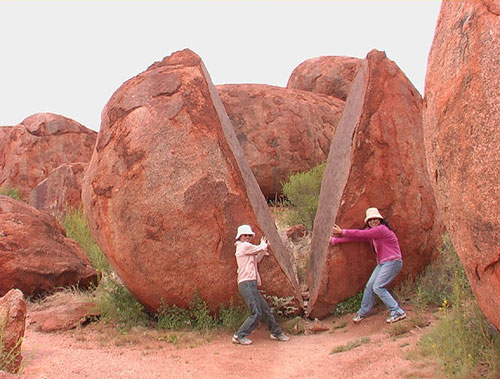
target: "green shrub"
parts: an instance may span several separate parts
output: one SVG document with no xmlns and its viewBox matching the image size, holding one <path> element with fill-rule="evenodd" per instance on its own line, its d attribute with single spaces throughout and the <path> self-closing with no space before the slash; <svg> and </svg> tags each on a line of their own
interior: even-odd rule
<svg viewBox="0 0 500 379">
<path fill-rule="evenodd" d="M 220 307 L 218 315 L 219 322 L 222 327 L 226 329 L 237 329 L 245 320 L 249 315 L 248 309 L 245 305 L 241 304 L 235 304 L 232 298 L 231 299 L 229 305 L 223 306 Z"/>
<path fill-rule="evenodd" d="M 314 220 L 318 205 L 322 179 L 326 165 L 326 162 L 323 163 L 306 172 L 294 174 L 290 175 L 288 182 L 284 183 L 283 188 L 283 193 L 286 197 L 291 208 L 289 224 L 303 224 L 308 231 L 312 231 Z"/>
<path fill-rule="evenodd" d="M 81 208 L 77 209 L 67 211 L 65 216 L 61 223 L 65 230 L 68 237 L 78 242 L 89 258 L 94 268 L 102 273 L 108 274 L 112 271 L 109 263 L 105 256 L 93 238 L 89 229 L 87 220 Z"/>
<path fill-rule="evenodd" d="M 416 280 L 414 303 L 418 304 L 424 307 L 441 305 L 446 298 L 450 301 L 453 290 L 454 282 L 456 273 L 459 273 L 466 282 L 465 273 L 448 235 L 443 235 L 443 247 L 434 261 L 426 267 Z"/>
<path fill-rule="evenodd" d="M 196 291 L 190 303 L 189 309 L 186 310 L 175 305 L 171 306 L 163 303 L 162 304 L 156 315 L 158 322 L 157 326 L 161 329 L 180 330 L 188 328 L 203 331 L 207 331 L 215 328 L 219 325 L 217 318 L 211 316 L 206 303 Z"/>
<path fill-rule="evenodd" d="M 190 311 L 192 322 L 192 327 L 197 330 L 206 331 L 213 329 L 217 326 L 217 320 L 212 316 L 211 316 L 206 303 L 199 294 L 200 293 L 196 292 L 191 301 L 190 306 Z"/>
<path fill-rule="evenodd" d="M 94 292 L 96 300 L 96 303 L 101 312 L 101 319 L 107 322 L 117 323 L 121 329 L 126 330 L 138 325 L 146 325 L 149 321 L 149 317 L 144 308 L 131 294 L 126 288 L 108 275 L 105 275 Z"/>
<path fill-rule="evenodd" d="M 489 323 L 478 307 L 463 268 L 450 242 L 448 239 L 441 254 L 443 259 L 439 270 L 441 277 L 433 279 L 438 293 L 438 298 L 442 298 L 438 323 L 429 333 L 423 336 L 419 344 L 424 354 L 432 354 L 438 357 L 442 365 L 445 375 L 451 378 L 459 378 L 482 377 L 498 378 L 500 374 L 500 340 L 490 327 Z M 437 299 L 430 295 L 427 289 L 421 289 L 419 296 L 434 303 Z M 427 285 L 428 278 L 424 278 L 424 284 Z"/>
<path fill-rule="evenodd" d="M 268 303 L 271 310 L 272 310 L 273 314 L 279 317 L 288 317 L 294 314 L 299 309 L 295 304 L 295 300 L 293 296 L 285 297 L 285 298 L 263 294 L 263 298 L 264 297 Z"/>
<path fill-rule="evenodd" d="M 189 310 L 177 307 L 176 305 L 170 306 L 162 302 L 162 304 L 158 310 L 157 315 L 158 322 L 157 327 L 161 329 L 176 330 L 188 329 L 191 325 L 191 319 L 190 315 Z"/>
<path fill-rule="evenodd" d="M 3 187 L 1 188 L 0 189 L 0 195 L 4 195 L 12 198 L 16 200 L 23 200 L 20 198 L 20 194 L 18 189 L 7 187 Z"/>
<path fill-rule="evenodd" d="M 346 314 L 353 313 L 357 312 L 360 308 L 363 295 L 363 291 L 360 291 L 355 295 L 337 304 L 336 305 L 332 313 L 335 316 L 341 316 Z"/>
</svg>

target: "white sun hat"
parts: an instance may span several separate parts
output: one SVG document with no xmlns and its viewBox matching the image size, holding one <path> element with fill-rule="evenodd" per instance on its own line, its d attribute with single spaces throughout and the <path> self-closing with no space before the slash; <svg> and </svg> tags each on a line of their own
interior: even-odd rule
<svg viewBox="0 0 500 379">
<path fill-rule="evenodd" d="M 364 221 L 365 224 L 369 219 L 376 218 L 383 219 L 383 216 L 380 214 L 378 209 L 374 207 L 373 207 L 366 209 L 366 215 Z"/>
<path fill-rule="evenodd" d="M 255 234 L 252 230 L 250 226 L 251 225 L 240 225 L 238 228 L 236 238 L 236 240 L 238 240 L 240 236 L 246 234 L 254 236 Z"/>
</svg>

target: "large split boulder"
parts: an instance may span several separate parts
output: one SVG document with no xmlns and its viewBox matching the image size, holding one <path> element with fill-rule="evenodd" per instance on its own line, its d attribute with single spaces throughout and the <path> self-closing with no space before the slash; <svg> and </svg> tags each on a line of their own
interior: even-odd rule
<svg viewBox="0 0 500 379">
<path fill-rule="evenodd" d="M 282 193 L 282 184 L 288 180 L 291 174 L 307 171 L 326 160 L 333 136 L 344 106 L 344 101 L 328 96 L 297 90 L 289 90 L 279 87 L 256 84 L 217 85 L 216 87 L 235 130 L 238 140 L 265 197 L 273 199 Z"/>
<path fill-rule="evenodd" d="M 52 171 L 47 178 L 43 180 L 34 188 L 29 197 L 30 204 L 36 208 L 44 211 L 56 217 L 64 217 L 67 211 L 78 209 L 81 205 L 81 183 L 88 163 L 78 162 L 76 163 L 63 164 Z"/>
<path fill-rule="evenodd" d="M 423 117 L 426 150 L 431 181 L 434 188 L 438 205 L 454 246 L 460 258 L 480 307 L 486 316 L 496 327 L 500 328 L 500 187 L 499 183 L 500 167 L 500 2 L 492 0 L 478 1 L 443 1 L 428 62 L 425 87 L 425 105 Z"/>
<path fill-rule="evenodd" d="M 364 285 L 376 264 L 374 255 L 367 243 L 350 243 L 329 247 L 332 225 L 336 223 L 345 228 L 362 228 L 366 208 L 373 206 L 378 207 L 382 214 L 392 225 L 399 239 L 403 255 L 403 270 L 398 279 L 414 277 L 429 263 L 438 250 L 444 229 L 437 213 L 436 206 L 426 169 L 422 124 L 422 97 L 395 63 L 389 60 L 383 52 L 372 50 L 360 66 L 331 146 L 322 184 L 318 209 L 314 224 L 309 277 L 310 300 L 307 310 L 309 315 L 321 318 L 329 314 L 336 303 L 357 293 Z"/>
<path fill-rule="evenodd" d="M 60 226 L 55 217 L 40 211 L 22 202 L 0 194 L 0 295 L 3 295 L 13 288 L 18 288 L 27 296 L 42 294 L 54 291 L 58 288 L 76 285 L 85 288 L 97 282 L 97 273 L 92 267 L 89 259 L 79 245 L 73 240 L 66 237 L 64 229 Z"/>
<path fill-rule="evenodd" d="M 267 236 L 272 246 L 271 255 L 259 265 L 266 293 L 280 297 L 295 296 L 300 303 L 300 291 L 292 257 L 284 248 L 264 198 L 246 160 L 218 94 L 200 57 L 188 49 L 175 53 L 152 65 L 146 71 L 127 81 L 114 93 L 103 110 L 101 128 L 95 150 L 86 173 L 82 189 L 83 203 L 92 233 L 121 280 L 134 296 L 151 311 L 156 311 L 163 303 L 187 308 L 196 293 L 203 298 L 212 312 L 238 298 L 236 278 L 235 235 L 239 224 L 250 224 L 256 230 L 256 243 L 262 234 Z"/>
<path fill-rule="evenodd" d="M 332 96 L 345 101 L 351 88 L 351 84 L 363 59 L 343 56 L 323 56 L 306 60 L 294 69 L 287 83 L 287 88 L 292 89 L 297 89 Z"/>
<path fill-rule="evenodd" d="M 18 125 L 10 127 L 0 127 L 0 171 L 0 187 L 14 188 L 18 190 L 22 199 L 28 199 L 29 195 L 33 188 L 50 174 L 56 168 L 64 163 L 83 162 L 89 162 L 95 144 L 97 133 L 70 119 L 62 116 L 50 113 L 38 113 L 27 118 Z"/>
<path fill-rule="evenodd" d="M 0 346 L 2 350 L 0 353 L 2 357 L 2 362 L 8 366 L 4 368 L 11 373 L 17 373 L 21 367 L 22 359 L 22 341 L 24 336 L 26 323 L 26 304 L 23 293 L 18 289 L 12 289 L 0 298 L 0 335 L 1 341 Z"/>
</svg>

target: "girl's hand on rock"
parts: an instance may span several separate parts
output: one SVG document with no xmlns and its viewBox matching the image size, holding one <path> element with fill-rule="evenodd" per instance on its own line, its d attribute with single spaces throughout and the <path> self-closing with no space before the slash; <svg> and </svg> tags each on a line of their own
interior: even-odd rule
<svg viewBox="0 0 500 379">
<path fill-rule="evenodd" d="M 334 224 L 332 230 L 332 234 L 337 235 L 342 235 L 342 227 L 341 229 L 338 225 Z"/>
</svg>

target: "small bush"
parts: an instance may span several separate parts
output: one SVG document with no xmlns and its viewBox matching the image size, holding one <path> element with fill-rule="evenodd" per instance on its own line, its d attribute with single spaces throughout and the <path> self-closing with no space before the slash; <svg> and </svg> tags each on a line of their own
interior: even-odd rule
<svg viewBox="0 0 500 379">
<path fill-rule="evenodd" d="M 201 297 L 197 291 L 190 303 L 190 312 L 192 321 L 192 325 L 194 329 L 203 331 L 207 331 L 213 329 L 217 326 L 217 320 L 212 316 L 211 316 L 206 303 Z"/>
<path fill-rule="evenodd" d="M 101 312 L 101 319 L 107 322 L 117 323 L 121 329 L 127 330 L 138 325 L 145 325 L 149 322 L 149 317 L 144 308 L 131 294 L 126 288 L 108 275 L 106 275 L 100 282 L 95 291 L 96 303 Z"/>
<path fill-rule="evenodd" d="M 295 304 L 294 296 L 290 296 L 285 298 L 263 294 L 263 296 L 266 300 L 268 302 L 269 306 L 274 314 L 279 317 L 288 317 L 294 314 L 299 308 Z"/>
<path fill-rule="evenodd" d="M 355 295 L 337 304 L 332 312 L 334 316 L 341 316 L 346 314 L 353 313 L 357 312 L 360 308 L 363 295 L 363 291 L 360 291 Z"/>
<path fill-rule="evenodd" d="M 308 231 L 312 230 L 315 217 L 318 205 L 322 179 L 326 165 L 326 162 L 323 163 L 306 172 L 299 173 L 290 175 L 288 182 L 284 183 L 283 188 L 283 193 L 291 207 L 289 223 L 292 225 L 297 224 L 303 224 Z"/>
<path fill-rule="evenodd" d="M 10 197 L 16 200 L 23 200 L 20 198 L 20 194 L 18 189 L 7 187 L 3 187 L 1 188 L 0 189 L 0 195 L 2 195 Z"/>
<path fill-rule="evenodd" d="M 62 225 L 66 231 L 66 235 L 70 238 L 78 242 L 89 258 L 93 267 L 97 270 L 102 273 L 108 274 L 112 272 L 109 262 L 93 238 L 89 229 L 87 220 L 81 208 L 73 210 L 68 210 L 64 218 L 61 222 Z"/>
<path fill-rule="evenodd" d="M 175 305 L 171 306 L 163 303 L 156 315 L 158 322 L 158 328 L 163 329 L 175 330 L 192 329 L 203 331 L 208 331 L 216 328 L 219 324 L 217 318 L 211 316 L 206 303 L 201 297 L 197 291 L 191 300 L 189 309 L 184 309 Z"/>
<path fill-rule="evenodd" d="M 157 326 L 160 329 L 177 330 L 188 329 L 191 325 L 191 319 L 189 311 L 185 309 L 177 307 L 176 305 L 170 306 L 166 304 L 162 303 L 157 313 L 157 317 L 158 321 Z"/>
<path fill-rule="evenodd" d="M 220 324 L 223 328 L 230 329 L 235 329 L 239 327 L 245 320 L 249 315 L 248 309 L 245 305 L 239 304 L 235 304 L 232 298 L 231 299 L 229 305 L 220 307 L 218 316 Z"/>
</svg>

